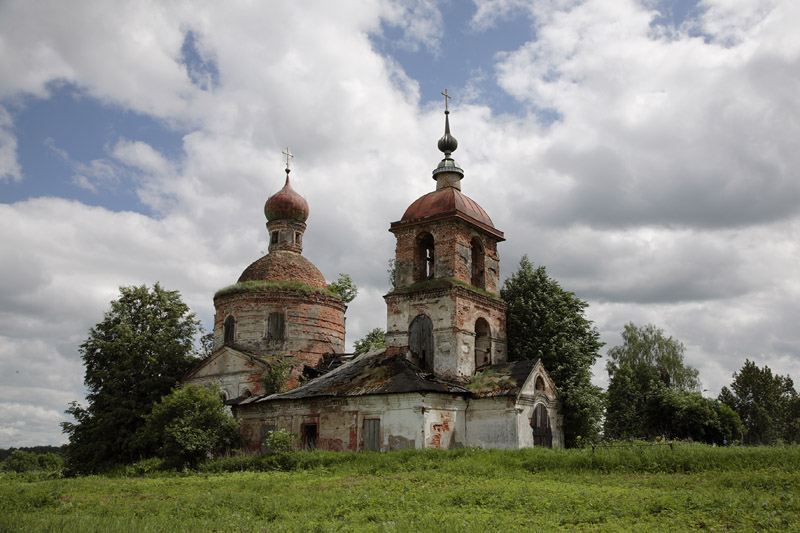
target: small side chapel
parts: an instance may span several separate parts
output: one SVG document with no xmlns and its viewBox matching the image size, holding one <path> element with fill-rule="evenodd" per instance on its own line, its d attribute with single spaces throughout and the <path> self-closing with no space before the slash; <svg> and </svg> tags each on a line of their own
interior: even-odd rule
<svg viewBox="0 0 800 533">
<path fill-rule="evenodd" d="M 270 431 L 284 429 L 301 436 L 302 446 L 308 449 L 385 451 L 412 448 L 450 448 L 466 446 L 513 448 L 540 446 L 563 447 L 562 417 L 553 382 L 539 360 L 507 362 L 505 305 L 500 296 L 498 244 L 505 239 L 485 211 L 460 190 L 464 172 L 452 157 L 459 144 L 450 132 L 448 94 L 445 90 L 445 132 L 437 144 L 444 157 L 432 173 L 436 189 L 413 202 L 390 228 L 396 239 L 395 288 L 384 297 L 387 307 L 386 348 L 356 356 L 344 353 L 344 303 L 329 292 L 322 274 L 300 254 L 309 205 L 290 187 L 288 149 L 285 187 L 266 201 L 265 212 L 270 241 L 269 253 L 248 267 L 235 285 L 219 291 L 215 297 L 214 352 L 183 380 L 188 383 L 218 383 L 240 425 L 245 449 L 256 452 L 263 449 Z M 288 392 L 267 395 L 261 377 L 276 363 L 288 366 Z"/>
</svg>

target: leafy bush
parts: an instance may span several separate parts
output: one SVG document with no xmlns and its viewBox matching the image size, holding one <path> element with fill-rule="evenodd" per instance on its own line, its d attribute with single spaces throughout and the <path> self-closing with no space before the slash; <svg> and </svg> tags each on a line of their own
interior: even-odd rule
<svg viewBox="0 0 800 533">
<path fill-rule="evenodd" d="M 152 412 L 145 417 L 145 424 L 140 437 L 149 444 L 157 447 L 159 456 L 164 459 L 167 465 L 180 468 L 195 465 L 207 457 L 227 451 L 236 444 L 238 423 L 227 414 L 222 403 L 219 389 L 215 387 L 206 387 L 198 385 L 189 385 L 174 389 L 171 393 L 165 396 L 153 407 Z"/>
</svg>

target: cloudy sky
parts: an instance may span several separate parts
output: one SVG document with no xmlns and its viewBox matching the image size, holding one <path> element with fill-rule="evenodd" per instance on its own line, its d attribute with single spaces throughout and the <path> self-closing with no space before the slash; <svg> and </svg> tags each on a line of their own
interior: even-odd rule
<svg viewBox="0 0 800 533">
<path fill-rule="evenodd" d="M 590 304 L 588 311 L 609 347 L 618 343 L 624 323 L 654 323 L 685 344 L 687 362 L 698 368 L 707 395 L 715 396 L 748 357 L 800 382 L 800 148 L 800 3 L 795 0 L 473 0 L 249 2 L 35 2 L 8 0 L 0 3 L 0 447 L 64 442 L 58 426 L 69 400 L 83 400 L 83 369 L 77 349 L 123 285 L 160 283 L 179 291 L 208 328 L 213 320 L 212 296 L 267 250 L 262 203 L 284 183 L 282 149 L 294 151 L 292 182 L 312 207 L 303 251 L 331 281 L 342 271 L 352 274 L 360 293 L 348 310 L 348 344 L 385 322 L 386 267 L 395 245 L 388 228 L 417 197 L 434 189 L 431 172 L 441 158 L 435 144 L 443 130 L 443 88 L 451 92 L 451 125 L 460 147 L 454 156 L 466 173 L 462 190 L 482 205 L 508 239 L 500 248 L 503 278 L 514 271 L 523 253 Z M 602 361 L 595 368 L 595 382 L 607 383 Z"/>
</svg>

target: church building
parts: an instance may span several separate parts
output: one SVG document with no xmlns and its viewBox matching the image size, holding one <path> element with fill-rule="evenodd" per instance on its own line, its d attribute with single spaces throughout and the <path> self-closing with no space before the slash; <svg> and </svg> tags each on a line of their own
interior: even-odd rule
<svg viewBox="0 0 800 533">
<path fill-rule="evenodd" d="M 563 447 L 563 429 L 555 387 L 540 360 L 507 362 L 505 305 L 500 296 L 498 244 L 505 239 L 486 212 L 460 190 L 464 172 L 451 156 L 459 144 L 450 132 L 449 109 L 445 108 L 445 134 L 437 144 L 444 157 L 432 173 L 436 189 L 413 202 L 389 230 L 396 237 L 395 288 L 384 297 L 387 305 L 386 348 L 353 357 L 344 353 L 344 303 L 330 292 L 320 271 L 300 254 L 309 206 L 290 186 L 288 149 L 285 187 L 268 199 L 265 209 L 270 244 L 269 253 L 246 268 L 237 283 L 215 294 L 214 352 L 186 377 L 185 383 L 218 383 L 240 424 L 244 448 L 255 452 L 262 450 L 270 431 L 284 429 L 301 436 L 302 447 L 332 450 L 387 450 L 473 446 L 509 449 L 534 446 Z M 262 378 L 276 364 L 289 368 L 287 393 L 269 394 Z"/>
</svg>

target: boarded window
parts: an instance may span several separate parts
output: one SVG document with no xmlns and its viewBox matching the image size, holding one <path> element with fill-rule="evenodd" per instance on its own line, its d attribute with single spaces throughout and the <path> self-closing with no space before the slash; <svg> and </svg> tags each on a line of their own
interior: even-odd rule
<svg viewBox="0 0 800 533">
<path fill-rule="evenodd" d="M 231 315 L 225 319 L 223 328 L 224 332 L 223 334 L 224 338 L 224 345 L 233 344 L 235 339 L 235 318 Z"/>
<path fill-rule="evenodd" d="M 372 451 L 380 451 L 381 438 L 380 437 L 380 419 L 364 419 L 363 424 L 363 437 L 364 449 Z"/>
<path fill-rule="evenodd" d="M 418 315 L 412 322 L 409 331 L 409 349 L 412 355 L 412 361 L 425 370 L 431 372 L 434 370 L 433 333 L 433 325 L 431 319 L 425 315 Z"/>
<path fill-rule="evenodd" d="M 268 315 L 267 334 L 267 339 L 284 339 L 284 314 L 280 312 L 273 312 Z"/>
<path fill-rule="evenodd" d="M 490 327 L 487 321 L 483 318 L 479 318 L 476 322 L 475 327 L 475 365 L 476 369 L 491 363 L 491 344 Z"/>
<path fill-rule="evenodd" d="M 311 451 L 317 448 L 317 424 L 302 424 L 302 442 L 304 449 Z"/>
<path fill-rule="evenodd" d="M 472 239 L 471 246 L 471 284 L 476 287 L 483 289 L 485 288 L 485 272 L 484 249 L 479 239 L 476 237 Z"/>
<path fill-rule="evenodd" d="M 552 433 L 549 416 L 546 407 L 542 404 L 538 404 L 534 409 L 531 423 L 533 434 L 534 447 L 552 447 Z"/>
</svg>

